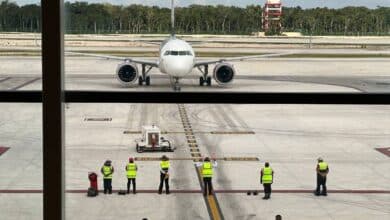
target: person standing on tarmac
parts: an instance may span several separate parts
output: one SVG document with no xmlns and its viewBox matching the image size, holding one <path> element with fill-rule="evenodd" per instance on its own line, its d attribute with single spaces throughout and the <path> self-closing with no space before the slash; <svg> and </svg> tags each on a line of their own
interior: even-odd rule
<svg viewBox="0 0 390 220">
<path fill-rule="evenodd" d="M 103 175 L 104 193 L 105 194 L 107 194 L 107 192 L 110 194 L 112 194 L 112 178 L 114 171 L 114 167 L 110 164 L 112 163 L 111 160 L 106 160 L 102 168 L 101 167 L 101 172 Z"/>
<path fill-rule="evenodd" d="M 197 167 L 201 167 L 202 177 L 203 177 L 204 189 L 204 196 L 207 196 L 207 192 L 210 194 L 208 195 L 213 195 L 213 188 L 212 184 L 213 168 L 217 168 L 217 162 L 215 158 L 211 159 L 213 160 L 212 164 L 209 157 L 205 157 L 203 164 L 202 162 L 195 163 Z"/>
<path fill-rule="evenodd" d="M 133 188 L 133 194 L 136 194 L 136 177 L 138 168 L 136 164 L 135 165 L 134 160 L 131 156 L 129 159 L 129 163 L 127 164 L 125 168 L 128 181 L 127 184 L 127 194 L 131 193 L 130 192 L 130 186 L 132 182 Z"/>
<path fill-rule="evenodd" d="M 268 200 L 266 199 L 270 199 L 271 191 L 272 191 L 271 186 L 271 185 L 273 182 L 273 178 L 274 172 L 270 166 L 269 167 L 269 162 L 265 162 L 265 167 L 261 169 L 261 174 L 260 181 L 264 188 L 264 195 L 263 199 Z"/>
<path fill-rule="evenodd" d="M 170 193 L 169 188 L 169 172 L 170 164 L 169 159 L 167 156 L 163 155 L 160 164 L 160 183 L 158 193 L 161 194 L 162 192 L 163 186 L 165 181 L 165 184 L 166 194 L 168 194 Z"/>
<path fill-rule="evenodd" d="M 327 163 L 323 161 L 322 157 L 318 158 L 318 163 L 316 167 L 317 179 L 317 187 L 314 193 L 317 196 L 322 195 L 327 196 L 327 192 L 326 183 L 327 175 L 329 172 L 329 167 Z M 322 191 L 320 194 L 320 190 L 322 184 Z"/>
</svg>

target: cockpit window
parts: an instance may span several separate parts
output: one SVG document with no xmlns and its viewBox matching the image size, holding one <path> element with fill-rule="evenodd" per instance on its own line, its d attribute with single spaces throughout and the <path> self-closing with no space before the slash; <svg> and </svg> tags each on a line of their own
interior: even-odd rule
<svg viewBox="0 0 390 220">
<path fill-rule="evenodd" d="M 164 54 L 164 56 L 170 56 L 168 55 L 175 56 L 192 56 L 192 55 L 191 51 L 166 51 Z"/>
</svg>

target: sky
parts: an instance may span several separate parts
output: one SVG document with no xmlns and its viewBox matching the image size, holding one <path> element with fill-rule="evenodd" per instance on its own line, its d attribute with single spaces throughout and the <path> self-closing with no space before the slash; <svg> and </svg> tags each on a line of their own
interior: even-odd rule
<svg viewBox="0 0 390 220">
<path fill-rule="evenodd" d="M 285 6 L 290 7 L 300 6 L 303 8 L 323 7 L 334 8 L 341 8 L 347 6 L 365 6 L 371 8 L 375 8 L 378 6 L 383 6 L 390 7 L 390 0 L 282 0 L 282 2 Z M 206 4 L 217 5 L 215 4 L 231 5 L 243 7 L 247 5 L 255 4 L 259 4 L 263 5 L 266 0 L 176 0 L 179 6 L 186 6 L 192 4 Z M 92 3 L 101 3 L 106 2 L 119 5 L 136 4 L 155 5 L 167 7 L 170 5 L 170 0 L 63 0 L 73 2 L 78 1 L 86 1 Z M 20 5 L 35 3 L 35 4 L 41 2 L 38 0 L 8 0 L 14 2 Z"/>
</svg>

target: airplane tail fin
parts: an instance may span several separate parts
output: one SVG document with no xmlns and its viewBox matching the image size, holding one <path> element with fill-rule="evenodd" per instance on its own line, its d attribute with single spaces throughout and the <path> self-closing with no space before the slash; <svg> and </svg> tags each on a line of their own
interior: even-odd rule
<svg viewBox="0 0 390 220">
<path fill-rule="evenodd" d="M 175 3 L 174 1 L 176 0 L 171 0 L 171 37 L 175 37 Z"/>
</svg>

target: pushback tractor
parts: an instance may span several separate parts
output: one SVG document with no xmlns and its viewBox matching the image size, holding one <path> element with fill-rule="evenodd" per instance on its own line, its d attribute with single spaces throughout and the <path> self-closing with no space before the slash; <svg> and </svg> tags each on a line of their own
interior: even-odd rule
<svg viewBox="0 0 390 220">
<path fill-rule="evenodd" d="M 176 149 L 172 146 L 171 142 L 162 136 L 161 135 L 161 130 L 155 125 L 151 125 L 153 126 L 142 126 L 142 138 L 137 140 L 136 141 L 136 150 L 138 153 L 147 152 L 172 152 Z"/>
</svg>

